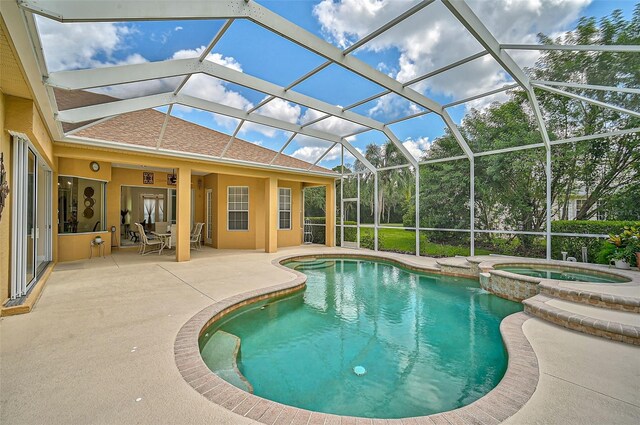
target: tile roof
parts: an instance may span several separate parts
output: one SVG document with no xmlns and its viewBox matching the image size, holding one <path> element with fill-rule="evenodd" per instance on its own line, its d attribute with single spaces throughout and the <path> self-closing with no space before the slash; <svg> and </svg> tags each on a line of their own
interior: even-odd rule
<svg viewBox="0 0 640 425">
<path fill-rule="evenodd" d="M 153 109 L 147 109 L 116 116 L 75 132 L 74 136 L 110 141 L 148 147 L 157 147 L 158 139 L 166 114 Z M 208 155 L 216 157 L 220 155 L 232 136 L 172 116 L 169 121 L 162 140 L 161 148 L 183 152 Z M 235 139 L 225 154 L 225 158 L 254 162 L 262 164 L 269 164 L 277 153 L 271 150 L 235 137 Z M 79 90 L 54 90 L 59 110 L 63 110 L 110 102 L 118 99 L 105 95 Z M 307 170 L 312 164 L 282 153 L 274 162 L 274 165 Z M 65 132 L 77 129 L 89 122 L 72 124 L 63 122 L 63 128 Z M 328 168 L 313 166 L 311 171 L 332 172 Z"/>
</svg>

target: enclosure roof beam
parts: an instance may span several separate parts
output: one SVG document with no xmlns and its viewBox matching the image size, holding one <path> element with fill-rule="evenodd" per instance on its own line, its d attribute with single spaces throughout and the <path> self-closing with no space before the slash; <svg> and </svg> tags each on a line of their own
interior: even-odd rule
<svg viewBox="0 0 640 425">
<path fill-rule="evenodd" d="M 411 165 L 417 167 L 418 163 L 416 159 L 407 149 L 403 144 L 389 128 L 385 126 L 383 130 L 384 133 L 389 139 L 399 150 L 407 159 Z"/>
<path fill-rule="evenodd" d="M 436 0 L 423 0 L 400 15 L 386 23 L 366 36 L 360 39 L 343 51 L 344 56 L 352 52 L 398 24 L 415 14 L 435 1 Z"/>
<path fill-rule="evenodd" d="M 41 84 L 43 75 L 47 75 L 46 63 L 41 63 L 41 52 L 34 25 L 27 23 L 29 13 L 23 13 L 16 2 L 0 1 L 0 10 L 3 20 L 6 25 L 28 82 L 33 92 L 34 99 L 42 110 L 44 120 L 54 139 L 62 137 L 64 133 L 59 123 L 55 121 L 54 115 L 57 110 L 57 106 L 48 89 Z"/>
<path fill-rule="evenodd" d="M 600 51 L 607 52 L 640 53 L 640 45 L 564 45 L 550 44 L 546 45 L 530 44 L 500 44 L 500 50 L 539 50 L 550 51 L 554 50 L 575 51 Z"/>
<path fill-rule="evenodd" d="M 163 140 L 167 125 L 168 125 L 172 110 L 174 104 L 170 104 L 167 111 L 165 117 L 156 145 L 156 149 L 160 149 Z"/>
<path fill-rule="evenodd" d="M 362 115 L 351 112 L 309 96 L 289 90 L 269 82 L 212 62 L 207 61 L 201 62 L 197 59 L 180 59 L 159 62 L 123 65 L 110 67 L 71 71 L 63 71 L 51 74 L 46 84 L 63 89 L 82 89 L 120 84 L 129 82 L 171 77 L 184 74 L 201 73 L 246 87 L 273 96 L 317 110 L 355 123 L 382 131 L 383 123 Z"/>
<path fill-rule="evenodd" d="M 489 54 L 487 50 L 482 51 L 457 61 L 450 64 L 429 72 L 429 73 L 422 75 L 404 83 L 404 86 L 409 86 L 442 73 L 449 70 Z"/>
<path fill-rule="evenodd" d="M 221 153 L 219 157 L 223 158 L 228 150 L 231 146 L 237 135 L 240 130 L 245 122 L 245 120 L 240 120 L 239 124 L 236 127 L 233 133 L 225 147 Z"/>
<path fill-rule="evenodd" d="M 337 144 L 337 142 L 335 142 L 312 164 L 308 167 L 308 170 L 312 169 L 315 166 L 326 157 L 329 153 Z"/>
<path fill-rule="evenodd" d="M 442 0 L 445 5 L 454 15 L 458 20 L 492 56 L 512 77 L 527 93 L 545 146 L 549 149 L 549 138 L 546 127 L 529 78 L 522 69 L 501 46 L 497 40 L 484 24 L 472 10 L 464 0 Z"/>
<path fill-rule="evenodd" d="M 399 82 L 356 58 L 347 54 L 329 43 L 256 3 L 239 0 L 231 0 L 227 2 L 190 2 L 189 7 L 177 2 L 158 2 L 154 8 L 148 8 L 144 2 L 130 2 L 124 3 L 112 1 L 86 2 L 71 0 L 64 1 L 56 0 L 48 0 L 45 8 L 32 2 L 23 2 L 23 7 L 35 13 L 45 15 L 62 22 L 147 20 L 155 19 L 246 18 L 295 43 L 365 78 L 425 108 L 440 114 L 444 111 L 439 103 L 409 88 L 405 87 Z M 358 121 L 342 116 L 344 118 L 359 124 L 372 127 L 371 123 L 366 124 L 361 120 L 366 117 L 359 116 Z M 332 111 L 323 111 L 337 116 L 348 115 L 346 110 L 337 114 Z M 378 123 L 373 128 L 381 129 L 382 123 Z M 321 109 L 308 105 L 304 105 L 316 109 Z"/>
<path fill-rule="evenodd" d="M 613 105 L 586 97 L 572 93 L 550 87 L 539 84 L 534 84 L 535 87 L 549 92 L 578 100 L 597 106 L 604 108 L 613 110 L 618 112 L 640 118 L 640 112 L 633 111 Z"/>
<path fill-rule="evenodd" d="M 443 105 L 444 108 L 449 108 L 455 106 L 475 100 L 495 94 L 515 88 L 520 86 L 517 84 L 510 84 L 505 86 L 479 94 L 475 95 L 462 99 Z"/>
<path fill-rule="evenodd" d="M 529 88 L 529 78 L 525 75 L 523 71 L 510 56 L 507 52 L 501 50 L 500 45 L 493 35 L 467 4 L 464 0 L 441 0 L 444 4 L 458 20 L 507 72 L 524 88 Z"/>
<path fill-rule="evenodd" d="M 432 111 L 425 110 L 420 112 L 419 112 L 392 120 L 385 123 L 387 126 L 391 125 L 411 119 L 430 114 Z M 446 110 L 447 105 L 443 105 L 443 109 L 444 107 Z"/>
<path fill-rule="evenodd" d="M 588 84 L 584 84 L 565 82 L 546 81 L 540 80 L 532 80 L 531 83 L 535 85 L 541 85 L 562 87 L 566 87 L 589 90 L 606 91 L 619 92 L 623 93 L 636 94 L 640 94 L 640 89 L 636 88 L 632 88 L 612 86 L 592 85 Z"/>
<path fill-rule="evenodd" d="M 208 45 L 201 53 L 198 59 L 202 63 L 215 46 L 222 38 L 231 25 L 235 19 L 228 19 L 225 23 L 216 34 L 212 40 Z M 178 94 L 182 88 L 186 85 L 192 74 L 187 74 L 183 79 L 173 93 Z"/>
<path fill-rule="evenodd" d="M 351 55 L 344 55 L 343 51 L 299 26 L 285 19 L 264 7 L 252 2 L 249 14 L 249 19 L 277 34 L 355 73 L 366 79 L 375 83 L 419 105 L 438 113 L 442 111 L 441 105 L 412 89 L 403 87 L 401 83 Z"/>
<path fill-rule="evenodd" d="M 457 126 L 450 116 L 446 110 L 443 110 L 442 118 L 447 126 L 448 126 L 453 135 L 456 139 L 463 150 L 464 154 L 468 159 L 473 160 L 473 153 L 470 148 L 466 141 L 460 132 Z"/>
<path fill-rule="evenodd" d="M 215 1 L 188 0 L 184 1 L 166 0 L 154 0 L 152 7 L 148 1 L 135 1 L 103 0 L 98 1 L 76 0 L 18 0 L 19 6 L 28 11 L 60 22 L 109 22 L 155 20 L 181 20 L 246 18 L 252 5 L 243 0 Z"/>
<path fill-rule="evenodd" d="M 372 130 L 373 129 L 367 128 L 357 130 L 341 137 L 346 138 L 358 135 Z"/>
<path fill-rule="evenodd" d="M 637 128 L 626 129 L 603 133 L 592 134 L 590 135 L 580 136 L 564 139 L 551 141 L 551 145 L 556 145 L 590 140 L 609 137 L 618 136 L 635 133 L 640 134 L 640 127 L 635 127 Z"/>
<path fill-rule="evenodd" d="M 405 86 L 409 86 L 418 82 L 429 78 L 478 58 L 490 54 L 486 50 L 467 57 L 418 77 L 402 84 Z M 375 94 L 369 97 L 356 102 L 343 108 L 343 110 L 349 110 L 357 107 L 391 93 L 391 90 L 385 90 L 385 91 Z M 386 125 L 402 121 L 410 118 L 401 118 L 399 120 L 387 123 Z M 433 112 L 429 110 L 425 113 L 420 113 L 418 116 Z M 321 119 L 325 119 L 329 117 L 328 114 Z M 447 105 L 443 105 L 443 109 L 447 107 Z"/>
<path fill-rule="evenodd" d="M 276 160 L 288 146 L 293 140 L 297 135 L 298 134 L 294 132 L 280 149 L 270 162 L 270 164 L 273 164 Z"/>
<path fill-rule="evenodd" d="M 524 150 L 539 148 L 544 148 L 546 145 L 543 143 L 534 143 L 536 144 L 531 144 L 519 146 L 516 146 L 505 148 L 475 153 L 474 152 L 474 157 L 480 157 L 490 155 L 501 154 Z"/>
</svg>

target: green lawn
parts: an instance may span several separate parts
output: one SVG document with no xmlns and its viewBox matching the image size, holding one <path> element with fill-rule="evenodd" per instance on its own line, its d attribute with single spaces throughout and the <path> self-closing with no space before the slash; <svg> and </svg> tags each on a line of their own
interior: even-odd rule
<svg viewBox="0 0 640 425">
<path fill-rule="evenodd" d="M 401 229 L 379 229 L 379 249 L 381 250 L 398 252 L 415 253 L 415 232 Z M 421 255 L 443 257 L 448 257 L 458 255 L 466 256 L 470 255 L 470 249 L 468 245 L 459 245 L 461 246 L 441 244 L 430 242 L 426 242 L 423 236 L 420 245 Z M 365 245 L 363 238 L 373 240 L 374 234 L 374 229 L 370 228 L 361 228 L 361 245 Z M 483 249 L 476 249 L 476 255 L 482 255 L 489 254 L 490 251 Z M 389 225 L 385 224 L 385 226 L 402 226 L 400 225 Z"/>
</svg>

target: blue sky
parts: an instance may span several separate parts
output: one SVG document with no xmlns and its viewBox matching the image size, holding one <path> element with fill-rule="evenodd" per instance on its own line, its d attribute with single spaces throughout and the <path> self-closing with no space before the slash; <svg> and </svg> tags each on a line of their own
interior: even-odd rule
<svg viewBox="0 0 640 425">
<path fill-rule="evenodd" d="M 60 24 L 44 19 L 37 19 L 48 67 L 51 71 L 87 68 L 197 56 L 222 26 L 223 21 L 170 21 L 90 24 Z M 356 57 L 382 72 L 401 81 L 406 81 L 482 50 L 480 46 L 449 13 L 440 2 L 436 2 L 355 52 Z M 559 34 L 574 27 L 579 16 L 603 16 L 620 7 L 629 19 L 636 1 L 572 0 L 531 2 L 527 0 L 469 1 L 469 4 L 501 43 L 534 43 L 536 33 Z M 248 21 L 235 21 L 207 59 L 282 86 L 287 85 L 324 62 L 323 58 Z M 414 4 L 397 1 L 364 3 L 350 0 L 296 1 L 262 1 L 258 3 L 342 49 Z M 412 88 L 443 104 L 497 88 L 513 81 L 488 55 L 456 69 L 419 83 Z M 334 64 L 292 89 L 342 107 L 383 91 L 382 87 Z M 265 98 L 264 94 L 204 76 L 194 76 L 183 90 L 187 93 L 248 110 Z M 431 114 L 389 126 L 411 152 L 417 155 L 443 133 L 444 123 L 436 114 Z M 424 110 L 395 95 L 387 95 L 352 110 L 385 123 Z M 322 115 L 299 105 L 279 101 L 270 103 L 255 112 L 300 124 Z M 231 135 L 238 124 L 236 120 L 182 107 L 174 107 L 174 115 Z M 278 151 L 291 134 L 245 123 L 237 136 Z M 172 90 L 181 79 L 131 84 L 128 88 L 112 87 L 102 90 L 117 97 L 128 97 Z M 330 144 L 325 141 L 297 136 L 284 152 L 314 163 Z M 471 107 L 481 108 L 490 102 L 505 100 L 504 93 L 448 109 L 458 124 Z M 310 127 L 343 136 L 352 132 L 358 127 L 339 120 L 326 120 Z M 351 139 L 353 145 L 362 150 L 370 143 L 382 144 L 386 140 L 380 132 L 371 131 Z M 514 59 L 523 66 L 533 65 L 536 52 L 513 52 Z M 335 148 L 320 165 L 331 167 L 340 162 Z"/>
</svg>

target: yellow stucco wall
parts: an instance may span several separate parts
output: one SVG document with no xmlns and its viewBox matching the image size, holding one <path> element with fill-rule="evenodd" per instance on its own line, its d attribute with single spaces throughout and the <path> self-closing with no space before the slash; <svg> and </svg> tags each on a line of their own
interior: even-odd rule
<svg viewBox="0 0 640 425">
<path fill-rule="evenodd" d="M 259 249 L 264 248 L 264 215 L 261 209 L 259 214 L 257 206 L 262 204 L 264 197 L 264 188 L 263 179 L 235 176 L 223 174 L 218 174 L 218 186 L 213 190 L 218 193 L 217 200 L 217 207 L 214 215 L 217 215 L 215 222 L 217 229 L 217 247 L 221 249 Z M 249 227 L 247 231 L 231 231 L 227 230 L 227 188 L 230 186 L 247 186 L 249 190 Z"/>
<path fill-rule="evenodd" d="M 14 46 L 8 36 L 4 22 L 0 18 L 0 150 L 4 155 L 4 162 L 8 181 L 11 191 L 6 201 L 2 216 L 0 220 L 0 302 L 9 297 L 10 293 L 11 259 L 11 213 L 13 194 L 12 140 L 8 130 L 24 133 L 30 140 L 42 159 L 55 174 L 56 170 L 53 152 L 53 143 L 36 106 L 32 100 L 33 96 L 24 76 L 24 71 L 17 58 Z M 56 261 L 57 249 L 57 229 L 53 229 L 53 260 Z M 54 187 L 54 199 L 58 196 Z M 54 208 L 58 205 L 54 202 Z"/>
<path fill-rule="evenodd" d="M 105 218 L 107 231 L 93 232 L 89 231 L 85 233 L 71 234 L 60 234 L 57 239 L 58 243 L 58 261 L 62 262 L 67 261 L 71 261 L 89 258 L 90 241 L 99 235 L 105 240 L 104 247 L 105 255 L 111 254 L 111 237 L 109 216 L 107 214 Z M 90 167 L 91 159 L 82 160 L 63 158 L 58 158 L 58 171 L 54 182 L 54 186 L 57 190 L 57 176 L 70 176 L 95 180 L 99 182 L 109 182 L 111 179 L 111 163 L 99 162 L 101 169 L 97 172 L 92 171 Z M 54 212 L 54 224 L 58 224 L 57 223 L 56 208 Z M 107 206 L 109 202 L 108 184 L 107 187 Z M 58 200 L 57 192 L 53 199 Z M 96 248 L 93 255 L 97 255 L 98 251 Z M 99 203 L 96 203 L 95 209 L 99 208 Z M 79 225 L 79 231 L 83 228 Z M 77 219 L 82 220 L 80 216 Z"/>
<path fill-rule="evenodd" d="M 212 228 L 212 241 L 210 244 L 205 242 L 205 244 L 213 247 L 218 249 L 218 228 L 217 223 L 218 217 L 221 213 L 217 209 L 219 195 L 218 182 L 218 174 L 209 174 L 204 177 L 204 192 L 206 197 L 206 190 L 212 190 L 212 206 L 214 207 L 212 213 L 212 219 L 213 223 Z M 204 218 L 203 220 L 206 226 L 206 221 Z M 205 234 L 203 233 L 203 239 Z"/>
<path fill-rule="evenodd" d="M 11 229 L 10 225 L 11 219 L 11 205 L 12 193 L 10 192 L 6 200 L 4 209 L 0 218 L 0 301 L 9 297 L 10 259 Z M 5 130 L 4 126 L 5 118 L 5 96 L 0 92 L 0 151 L 4 156 L 4 164 L 8 179 L 11 179 L 12 168 L 11 159 L 10 136 Z"/>
<path fill-rule="evenodd" d="M 104 162 L 98 162 L 100 169 L 98 172 L 94 172 L 90 167 L 91 160 L 87 159 L 87 160 L 63 158 L 59 158 L 58 165 L 58 175 L 66 175 L 85 178 L 107 182 L 111 180 L 111 164 Z"/>
<path fill-rule="evenodd" d="M 196 161 L 176 160 L 168 164 L 166 158 L 134 154 L 124 154 L 115 150 L 86 148 L 72 149 L 65 146 L 56 145 L 55 153 L 59 156 L 59 174 L 70 175 L 107 181 L 107 210 L 106 219 L 107 229 L 120 226 L 121 192 L 122 186 L 141 186 L 159 188 L 176 188 L 167 184 L 167 172 L 154 171 L 154 184 L 145 186 L 142 182 L 143 170 L 117 167 L 111 167 L 112 162 L 126 163 L 127 160 L 145 164 L 151 171 L 154 167 L 171 168 L 166 165 L 185 166 L 193 170 L 209 168 L 212 172 L 205 175 L 192 175 L 190 185 L 195 197 L 194 222 L 205 222 L 205 194 L 207 189 L 211 189 L 214 208 L 213 215 L 214 224 L 211 247 L 223 249 L 265 249 L 265 228 L 267 217 L 265 213 L 265 178 L 277 178 L 277 186 L 291 188 L 292 204 L 291 218 L 292 224 L 291 230 L 277 230 L 277 219 L 271 226 L 277 236 L 277 247 L 294 246 L 302 244 L 302 225 L 301 221 L 302 199 L 302 190 L 305 185 L 333 182 L 331 179 L 308 176 L 300 176 L 298 181 L 290 174 L 222 165 L 211 165 L 203 166 Z M 227 186 L 249 186 L 249 231 L 227 231 Z M 83 240 L 78 242 L 79 249 L 72 252 L 73 257 L 88 258 L 89 249 Z M 96 160 L 101 166 L 100 172 L 95 173 L 89 169 L 90 160 Z M 67 261 L 73 258 L 66 253 L 62 254 L 62 248 L 66 249 L 66 245 L 60 244 L 61 251 L 59 261 Z M 111 235 L 109 231 L 104 238 L 110 240 Z M 74 236 L 62 236 L 59 238 L 72 238 Z M 236 172 L 242 175 L 229 174 Z"/>
<path fill-rule="evenodd" d="M 243 177 L 223 174 L 215 175 L 207 175 L 205 181 L 205 189 L 212 188 L 213 204 L 218 206 L 214 212 L 213 247 L 224 249 L 265 249 L 265 224 L 266 220 L 264 207 L 265 203 L 265 178 L 259 178 Z M 227 195 L 229 186 L 249 186 L 249 231 L 227 231 Z M 292 225 L 291 230 L 277 230 L 277 247 L 296 246 L 302 244 L 302 231 L 300 219 L 301 215 L 303 183 L 278 179 L 277 187 L 287 187 L 292 189 Z M 271 225 L 276 229 L 278 225 L 277 221 Z"/>
</svg>

